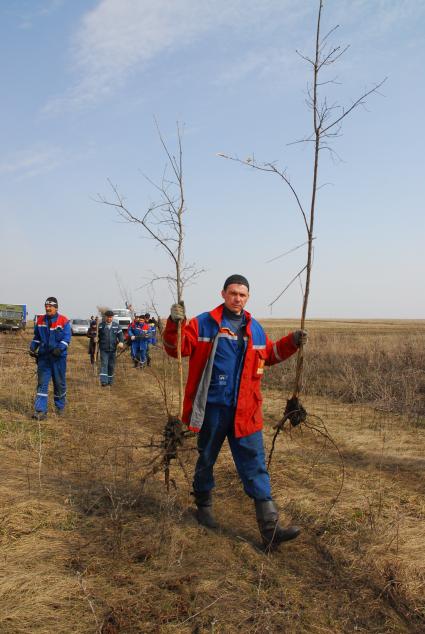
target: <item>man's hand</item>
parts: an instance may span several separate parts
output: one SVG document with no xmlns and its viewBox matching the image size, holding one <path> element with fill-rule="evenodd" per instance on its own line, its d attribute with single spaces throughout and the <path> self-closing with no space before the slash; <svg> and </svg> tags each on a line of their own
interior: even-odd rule
<svg viewBox="0 0 425 634">
<path fill-rule="evenodd" d="M 132 342 L 133 341 L 137 338 L 133 335 L 131 337 Z"/>
<path fill-rule="evenodd" d="M 185 308 L 183 300 L 182 302 L 173 304 L 170 309 L 170 316 L 172 320 L 172 321 L 177 322 L 185 320 L 186 316 L 185 315 Z"/>
<path fill-rule="evenodd" d="M 305 330 L 297 330 L 293 332 L 293 340 L 294 344 L 298 347 L 306 345 L 308 341 L 308 332 Z"/>
<path fill-rule="evenodd" d="M 59 348 L 54 348 L 52 351 L 52 355 L 57 358 L 61 356 L 62 352 Z"/>
<path fill-rule="evenodd" d="M 121 349 L 124 348 L 124 344 L 123 342 L 119 342 L 117 345 L 117 347 Z"/>
</svg>

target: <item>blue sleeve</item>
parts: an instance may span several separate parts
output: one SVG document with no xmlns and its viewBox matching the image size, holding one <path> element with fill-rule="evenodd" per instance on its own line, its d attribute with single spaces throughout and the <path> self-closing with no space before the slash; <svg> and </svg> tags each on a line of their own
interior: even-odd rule
<svg viewBox="0 0 425 634">
<path fill-rule="evenodd" d="M 34 325 L 34 335 L 32 340 L 30 344 L 30 350 L 34 352 L 37 350 L 41 343 L 40 333 L 36 322 Z"/>
<path fill-rule="evenodd" d="M 63 333 L 62 338 L 60 342 L 58 342 L 58 348 L 63 351 L 64 350 L 68 349 L 71 340 L 72 334 L 70 323 L 71 322 L 67 321 L 63 328 Z"/>
</svg>

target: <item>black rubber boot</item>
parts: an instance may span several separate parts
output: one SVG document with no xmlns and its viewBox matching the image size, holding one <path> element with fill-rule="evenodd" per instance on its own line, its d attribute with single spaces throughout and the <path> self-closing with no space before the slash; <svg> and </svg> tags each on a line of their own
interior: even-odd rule
<svg viewBox="0 0 425 634">
<path fill-rule="evenodd" d="M 36 411 L 32 416 L 32 419 L 34 419 L 38 421 L 42 421 L 47 419 L 47 412 Z"/>
<path fill-rule="evenodd" d="M 197 508 L 195 515 L 198 523 L 208 528 L 213 529 L 218 528 L 218 524 L 215 519 L 212 510 L 212 491 L 200 492 L 194 491 L 193 493 L 195 501 Z"/>
<path fill-rule="evenodd" d="M 282 528 L 279 524 L 279 515 L 275 503 L 271 500 L 255 500 L 256 517 L 264 546 L 268 549 L 273 549 L 283 542 L 295 539 L 301 533 L 301 528 L 294 526 L 290 526 L 286 528 Z"/>
</svg>

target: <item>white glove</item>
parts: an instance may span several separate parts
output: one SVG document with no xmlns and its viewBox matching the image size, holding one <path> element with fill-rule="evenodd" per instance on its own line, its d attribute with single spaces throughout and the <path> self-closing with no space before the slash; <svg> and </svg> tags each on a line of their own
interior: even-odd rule
<svg viewBox="0 0 425 634">
<path fill-rule="evenodd" d="M 308 332 L 305 330 L 295 330 L 292 335 L 294 344 L 298 347 L 306 345 L 308 341 Z"/>
<path fill-rule="evenodd" d="M 170 316 L 172 320 L 172 321 L 176 322 L 185 320 L 186 316 L 185 315 L 185 310 L 184 303 L 182 302 L 180 303 L 176 303 L 171 306 L 170 311 Z"/>
<path fill-rule="evenodd" d="M 117 347 L 121 349 L 124 348 L 124 344 L 123 342 L 119 342 L 117 345 Z"/>
<path fill-rule="evenodd" d="M 131 340 L 134 341 L 135 340 L 135 336 L 133 336 L 135 335 L 131 336 Z"/>
</svg>

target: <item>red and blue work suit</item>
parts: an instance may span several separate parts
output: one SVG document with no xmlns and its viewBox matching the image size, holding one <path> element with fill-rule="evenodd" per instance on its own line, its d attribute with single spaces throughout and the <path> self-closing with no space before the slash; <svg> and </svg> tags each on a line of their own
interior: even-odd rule
<svg viewBox="0 0 425 634">
<path fill-rule="evenodd" d="M 151 345 L 155 345 L 157 341 L 156 334 L 156 326 L 155 322 L 151 321 L 150 321 L 146 324 L 148 327 L 148 334 L 146 355 L 147 365 L 150 366 L 151 364 L 151 357 L 149 351 L 149 349 Z"/>
<path fill-rule="evenodd" d="M 68 347 L 72 336 L 70 323 L 67 317 L 58 313 L 50 318 L 46 315 L 37 317 L 34 327 L 34 336 L 30 346 L 30 350 L 37 353 L 38 382 L 35 403 L 35 412 L 46 413 L 48 408 L 48 388 L 50 380 L 53 379 L 55 407 L 59 410 L 63 410 L 66 402 L 66 364 Z"/>
<path fill-rule="evenodd" d="M 260 384 L 265 366 L 276 364 L 288 358 L 298 349 L 291 333 L 276 342 L 269 340 L 261 325 L 245 310 L 238 318 L 222 304 L 212 311 L 204 313 L 182 324 L 182 356 L 189 356 L 189 371 L 183 406 L 183 420 L 192 431 L 199 432 L 198 443 L 199 458 L 196 465 L 193 486 L 195 494 L 211 491 L 214 486 L 213 468 L 223 443 L 227 437 L 237 469 L 246 493 L 252 498 L 258 500 L 271 500 L 270 478 L 266 468 L 262 432 L 263 423 Z M 163 336 L 165 350 L 170 356 L 177 357 L 177 324 L 168 319 Z"/>
<path fill-rule="evenodd" d="M 127 334 L 131 341 L 131 353 L 133 360 L 141 364 L 145 364 L 147 359 L 147 355 L 149 339 L 149 325 L 143 322 L 132 322 L 128 329 Z"/>
<path fill-rule="evenodd" d="M 156 325 L 155 323 L 150 321 L 146 324 L 149 326 L 149 335 L 148 344 L 150 345 L 154 345 L 157 343 L 156 330 Z"/>
</svg>

